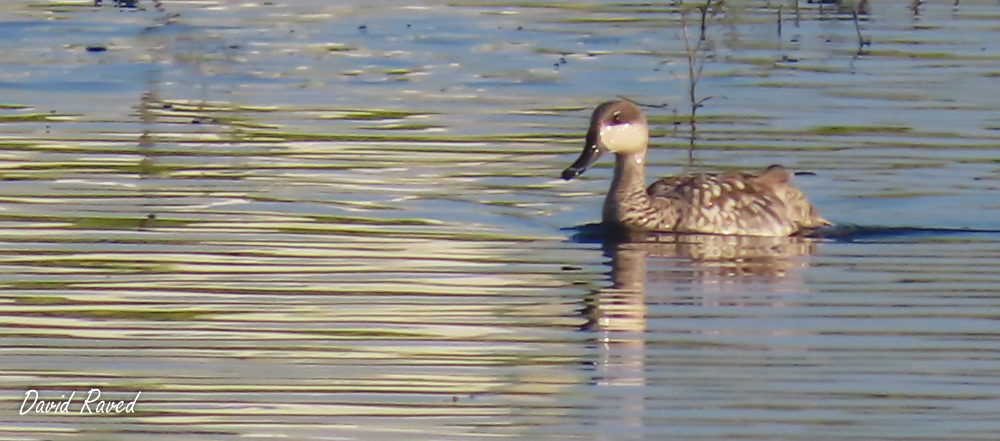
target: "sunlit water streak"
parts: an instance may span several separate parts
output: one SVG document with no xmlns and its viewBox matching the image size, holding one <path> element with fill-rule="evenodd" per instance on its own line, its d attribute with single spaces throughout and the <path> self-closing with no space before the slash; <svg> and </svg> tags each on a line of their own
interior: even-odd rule
<svg viewBox="0 0 1000 441">
<path fill-rule="evenodd" d="M 0 402 L 0 433 L 10 439 L 238 439 L 728 439 L 994 439 L 1000 434 L 997 335 L 1000 236 L 997 218 L 997 42 L 984 37 L 1000 25 L 1000 9 L 988 2 L 948 4 L 877 3 L 860 25 L 872 46 L 859 56 L 853 21 L 816 5 L 782 6 L 782 35 L 777 34 L 777 3 L 738 4 L 709 30 L 713 44 L 697 94 L 712 97 L 699 112 L 697 151 L 688 165 L 687 71 L 678 6 L 634 3 L 420 2 L 403 7 L 390 2 L 164 2 L 164 12 L 142 0 L 139 10 L 28 0 L 0 4 L 0 303 Z M 654 133 L 650 175 L 772 164 L 816 173 L 795 178 L 826 218 L 846 226 L 824 239 L 659 238 L 624 244 L 579 237 L 577 227 L 597 220 L 611 170 L 607 161 L 571 183 L 557 177 L 578 151 L 589 108 L 617 94 L 669 108 L 648 110 Z M 49 401 L 76 390 L 74 412 L 93 386 L 115 401 L 142 393 L 135 413 L 122 416 L 17 414 L 26 390 L 36 388 Z"/>
</svg>

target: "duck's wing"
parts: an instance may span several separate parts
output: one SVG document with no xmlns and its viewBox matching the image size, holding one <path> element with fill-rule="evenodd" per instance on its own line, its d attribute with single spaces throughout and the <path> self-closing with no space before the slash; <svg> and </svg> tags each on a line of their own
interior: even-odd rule
<svg viewBox="0 0 1000 441">
<path fill-rule="evenodd" d="M 647 188 L 647 192 L 651 197 L 655 198 L 659 197 L 664 198 L 671 198 L 675 193 L 676 189 L 692 179 L 696 175 L 677 175 L 679 176 L 666 177 L 659 179 Z"/>
<path fill-rule="evenodd" d="M 787 215 L 789 219 L 798 224 L 800 229 L 810 230 L 826 226 L 832 226 L 832 223 L 820 217 L 815 208 L 801 191 L 788 183 L 792 176 L 781 165 L 772 165 L 763 173 L 754 177 L 758 185 L 768 189 L 784 202 L 787 210 Z"/>
<path fill-rule="evenodd" d="M 695 174 L 664 178 L 651 185 L 647 190 L 655 205 L 673 206 L 680 208 L 680 219 L 674 229 L 678 232 L 694 232 L 714 234 L 764 236 L 787 236 L 805 229 L 814 229 L 829 223 L 817 216 L 814 209 L 801 192 L 787 184 L 790 175 L 781 166 L 773 166 L 763 173 L 757 174 L 729 172 L 717 175 L 705 174 Z"/>
</svg>

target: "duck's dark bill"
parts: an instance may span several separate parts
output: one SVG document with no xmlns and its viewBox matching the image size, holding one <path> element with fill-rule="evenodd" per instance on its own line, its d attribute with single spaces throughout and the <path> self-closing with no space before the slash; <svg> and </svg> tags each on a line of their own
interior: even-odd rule
<svg viewBox="0 0 1000 441">
<path fill-rule="evenodd" d="M 602 153 L 601 149 L 597 146 L 596 142 L 592 143 L 588 142 L 580 156 L 572 165 L 563 171 L 562 178 L 566 180 L 569 180 L 581 174 L 594 163 L 598 160 Z"/>
</svg>

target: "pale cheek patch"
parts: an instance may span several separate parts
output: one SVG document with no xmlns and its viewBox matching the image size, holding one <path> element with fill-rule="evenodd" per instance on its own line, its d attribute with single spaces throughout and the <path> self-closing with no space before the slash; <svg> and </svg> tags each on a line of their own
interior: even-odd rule
<svg viewBox="0 0 1000 441">
<path fill-rule="evenodd" d="M 646 127 L 640 124 L 620 124 L 616 125 L 606 126 L 601 129 L 599 137 L 602 147 L 614 153 L 625 153 L 637 151 L 646 147 L 646 143 L 648 139 L 648 131 Z"/>
</svg>

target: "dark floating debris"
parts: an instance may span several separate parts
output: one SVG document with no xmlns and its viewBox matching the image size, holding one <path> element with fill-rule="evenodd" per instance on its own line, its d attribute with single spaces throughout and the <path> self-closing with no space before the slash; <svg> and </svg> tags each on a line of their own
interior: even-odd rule
<svg viewBox="0 0 1000 441">
<path fill-rule="evenodd" d="M 97 45 L 93 45 L 91 46 L 87 46 L 86 49 L 89 52 L 103 52 L 107 51 L 107 47 L 105 46 Z"/>
<path fill-rule="evenodd" d="M 123 9 L 138 9 L 139 0 L 112 0 L 112 6 L 116 8 Z M 153 5 L 157 11 L 162 12 L 164 11 L 162 4 L 160 0 L 153 0 Z M 99 7 L 103 6 L 104 0 L 94 0 L 93 5 L 95 7 Z"/>
<path fill-rule="evenodd" d="M 157 219 L 156 214 L 151 213 L 146 216 L 146 218 L 141 220 L 139 226 L 141 228 L 150 228 L 154 226 L 154 223 Z"/>
<path fill-rule="evenodd" d="M 118 8 L 135 9 L 137 6 L 138 0 L 114 0 L 113 6 Z M 99 6 L 102 2 L 99 0 L 95 1 L 95 6 Z"/>
</svg>

